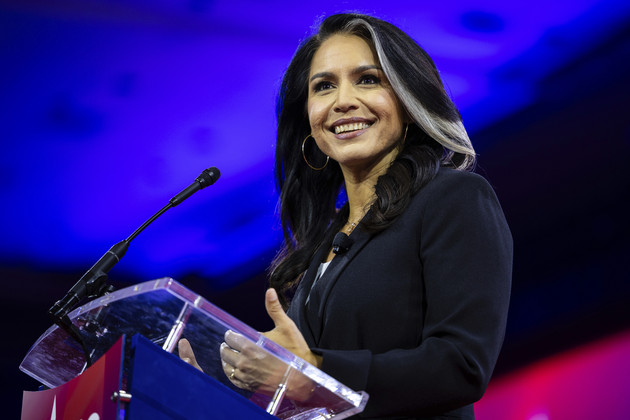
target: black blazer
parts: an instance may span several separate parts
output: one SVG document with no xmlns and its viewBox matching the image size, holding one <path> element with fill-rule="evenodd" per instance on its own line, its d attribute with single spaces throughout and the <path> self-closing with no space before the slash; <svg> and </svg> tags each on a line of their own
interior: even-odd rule
<svg viewBox="0 0 630 420">
<path fill-rule="evenodd" d="M 361 417 L 374 418 L 452 418 L 465 419 L 474 418 L 472 403 L 482 397 L 490 378 L 504 338 L 511 283 L 512 255 L 512 238 L 496 195 L 485 179 L 476 174 L 442 168 L 438 175 L 414 196 L 405 212 L 388 229 L 372 235 L 358 227 L 349 236 L 354 242 L 347 252 L 334 257 L 325 273 L 311 290 L 318 266 L 327 257 L 331 243 L 324 244 L 317 252 L 297 289 L 288 311 L 313 351 L 323 356 L 321 369 L 352 389 L 365 391 L 371 396 Z"/>
</svg>

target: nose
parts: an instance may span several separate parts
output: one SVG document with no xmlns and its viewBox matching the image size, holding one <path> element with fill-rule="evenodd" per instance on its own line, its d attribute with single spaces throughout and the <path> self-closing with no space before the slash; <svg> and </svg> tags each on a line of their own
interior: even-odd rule
<svg viewBox="0 0 630 420">
<path fill-rule="evenodd" d="M 338 87 L 337 91 L 337 95 L 335 99 L 334 110 L 336 112 L 344 113 L 354 109 L 358 109 L 358 99 L 355 91 L 351 83 L 341 83 Z"/>
</svg>

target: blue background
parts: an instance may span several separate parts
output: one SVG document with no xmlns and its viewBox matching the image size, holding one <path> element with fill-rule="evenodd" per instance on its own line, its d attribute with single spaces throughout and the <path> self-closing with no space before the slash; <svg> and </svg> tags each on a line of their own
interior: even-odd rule
<svg viewBox="0 0 630 420">
<path fill-rule="evenodd" d="M 358 10 L 389 20 L 413 36 L 434 59 L 479 152 L 479 170 L 495 187 L 515 237 L 514 292 L 505 349 L 497 368 L 497 375 L 540 357 L 630 327 L 630 311 L 626 307 L 630 293 L 627 259 L 628 211 L 630 132 L 627 99 L 630 94 L 630 2 L 607 0 L 537 1 L 363 2 L 334 1 L 300 2 L 130 0 L 122 1 L 4 1 L 0 6 L 0 139 L 0 170 L 2 205 L 0 255 L 3 315 L 7 325 L 3 372 L 11 405 L 19 413 L 19 390 L 33 385 L 16 369 L 22 356 L 49 323 L 45 311 L 113 244 L 126 237 L 206 168 L 215 165 L 223 172 L 219 181 L 161 217 L 133 242 L 125 258 L 109 274 L 116 287 L 165 276 L 173 277 L 257 328 L 269 328 L 262 302 L 267 268 L 282 240 L 272 173 L 275 133 L 275 99 L 281 76 L 300 40 L 307 36 L 318 17 L 339 11 Z"/>
</svg>

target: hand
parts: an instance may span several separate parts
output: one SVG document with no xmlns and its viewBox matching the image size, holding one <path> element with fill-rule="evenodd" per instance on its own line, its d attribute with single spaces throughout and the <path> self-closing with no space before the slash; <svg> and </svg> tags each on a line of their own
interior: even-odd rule
<svg viewBox="0 0 630 420">
<path fill-rule="evenodd" d="M 260 392 L 267 394 L 272 394 L 281 382 L 288 368 L 287 365 L 240 334 L 228 330 L 225 334 L 225 342 L 221 344 L 220 349 L 223 371 L 231 382 L 236 386 L 243 389 Z"/>
<path fill-rule="evenodd" d="M 289 367 L 285 364 L 241 335 L 228 330 L 225 335 L 225 342 L 221 346 L 220 351 L 224 372 L 233 384 L 241 388 L 272 395 L 282 381 Z M 320 365 L 320 358 L 311 352 L 303 337 L 292 320 L 286 315 L 279 302 L 274 289 L 269 289 L 266 294 L 266 308 L 269 315 L 275 324 L 275 328 L 263 335 L 279 344 L 303 359 L 316 366 Z M 294 371 L 289 378 L 287 391 L 290 398 L 298 400 L 307 400 L 313 389 L 312 381 L 300 373 Z"/>
<path fill-rule="evenodd" d="M 271 288 L 267 290 L 265 298 L 265 304 L 267 312 L 274 323 L 275 328 L 263 334 L 265 336 L 317 368 L 321 367 L 321 356 L 317 355 L 311 351 L 303 336 L 293 321 L 287 315 L 284 311 L 278 299 L 275 289 Z"/>
</svg>

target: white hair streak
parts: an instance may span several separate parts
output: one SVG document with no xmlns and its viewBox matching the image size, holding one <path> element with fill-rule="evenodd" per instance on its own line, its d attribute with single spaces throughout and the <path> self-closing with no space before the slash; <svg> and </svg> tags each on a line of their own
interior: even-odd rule
<svg viewBox="0 0 630 420">
<path fill-rule="evenodd" d="M 372 26 L 366 21 L 362 19 L 355 19 L 347 24 L 348 29 L 359 26 L 363 26 L 370 32 L 377 55 L 384 72 L 388 79 L 390 84 L 409 114 L 413 121 L 431 137 L 449 151 L 444 159 L 450 160 L 455 152 L 464 155 L 464 159 L 456 168 L 461 169 L 467 169 L 474 165 L 476 154 L 466 130 L 461 120 L 455 121 L 449 121 L 431 113 L 424 107 L 412 92 L 407 89 L 398 73 L 392 65 L 384 51 L 379 39 Z"/>
</svg>

